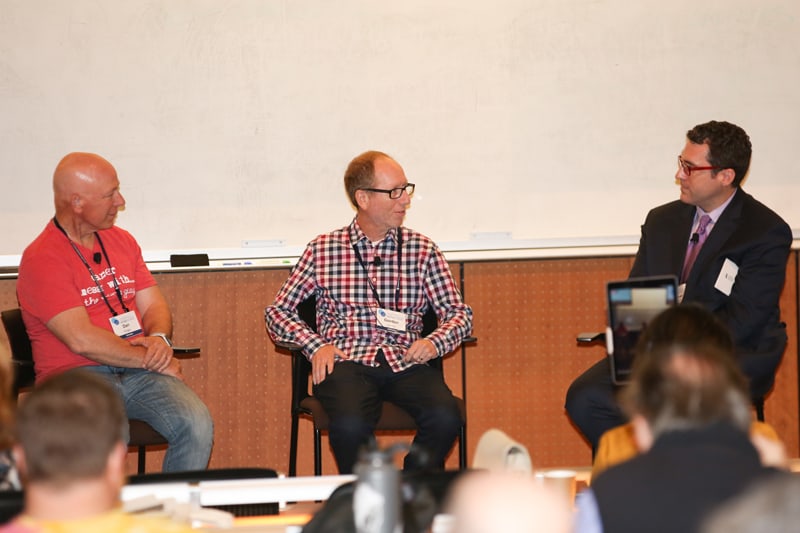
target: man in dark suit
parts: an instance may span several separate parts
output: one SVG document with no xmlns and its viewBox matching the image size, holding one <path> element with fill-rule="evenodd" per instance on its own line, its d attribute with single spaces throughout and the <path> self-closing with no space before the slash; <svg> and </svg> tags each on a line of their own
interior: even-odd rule
<svg viewBox="0 0 800 533">
<path fill-rule="evenodd" d="M 680 279 L 679 296 L 680 301 L 699 303 L 711 311 L 728 326 L 734 339 L 739 366 L 748 378 L 752 399 L 761 398 L 771 389 L 787 340 L 785 325 L 780 319 L 779 298 L 784 283 L 786 267 L 792 241 L 792 230 L 778 215 L 741 189 L 740 185 L 748 170 L 752 151 L 749 137 L 743 129 L 731 123 L 712 121 L 694 127 L 687 134 L 686 144 L 678 160 L 676 182 L 680 187 L 680 199 L 655 208 L 649 212 L 642 228 L 639 249 L 629 277 L 673 274 Z M 607 430 L 622 424 L 626 419 L 616 402 L 607 359 L 603 359 L 576 379 L 567 391 L 566 406 L 568 416 L 595 449 L 601 435 Z"/>
</svg>

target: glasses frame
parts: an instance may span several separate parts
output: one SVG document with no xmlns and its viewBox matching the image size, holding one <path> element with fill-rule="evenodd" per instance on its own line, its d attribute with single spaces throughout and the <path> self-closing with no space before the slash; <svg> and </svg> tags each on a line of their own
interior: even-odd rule
<svg viewBox="0 0 800 533">
<path fill-rule="evenodd" d="M 414 193 L 415 187 L 415 183 L 408 183 L 402 187 L 398 187 L 391 189 L 365 188 L 360 188 L 363 190 L 373 192 L 386 193 L 390 199 L 398 199 L 402 197 L 403 192 L 406 192 L 411 197 Z"/>
<path fill-rule="evenodd" d="M 684 160 L 683 160 L 681 155 L 678 155 L 678 165 L 688 178 L 691 176 L 692 172 L 698 171 L 711 170 L 721 170 L 725 167 L 713 166 L 690 166 L 690 164 Z"/>
</svg>

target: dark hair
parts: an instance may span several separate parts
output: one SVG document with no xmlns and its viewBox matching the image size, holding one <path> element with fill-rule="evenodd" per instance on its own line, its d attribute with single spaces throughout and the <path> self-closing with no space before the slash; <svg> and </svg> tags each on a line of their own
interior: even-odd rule
<svg viewBox="0 0 800 533">
<path fill-rule="evenodd" d="M 22 401 L 16 416 L 16 437 L 25 454 L 25 472 L 27 481 L 52 483 L 58 486 L 65 486 L 77 480 L 99 477 L 105 470 L 109 456 L 116 445 L 124 440 L 127 420 L 121 398 L 112 387 L 101 378 L 84 370 L 71 370 L 48 379 L 35 387 Z"/>
<path fill-rule="evenodd" d="M 725 168 L 730 168 L 734 170 L 735 176 L 732 183 L 733 187 L 739 187 L 748 170 L 752 153 L 752 146 L 748 135 L 741 127 L 725 121 L 711 121 L 696 126 L 687 132 L 688 140 L 696 144 L 707 144 L 709 149 L 707 158 L 710 165 Z"/>
<path fill-rule="evenodd" d="M 367 151 L 357 156 L 349 163 L 344 176 L 344 183 L 347 193 L 352 205 L 358 210 L 358 206 L 355 195 L 357 190 L 370 187 L 374 184 L 374 164 L 377 159 L 382 158 L 392 159 L 385 153 L 378 151 Z"/>
<path fill-rule="evenodd" d="M 684 304 L 667 309 L 650 321 L 637 343 L 631 384 L 625 392 L 624 402 L 630 413 L 642 415 L 648 422 L 655 436 L 670 430 L 699 427 L 718 421 L 726 421 L 746 431 L 750 423 L 750 409 L 747 382 L 735 359 L 733 342 L 727 327 L 705 308 L 695 304 Z"/>
</svg>

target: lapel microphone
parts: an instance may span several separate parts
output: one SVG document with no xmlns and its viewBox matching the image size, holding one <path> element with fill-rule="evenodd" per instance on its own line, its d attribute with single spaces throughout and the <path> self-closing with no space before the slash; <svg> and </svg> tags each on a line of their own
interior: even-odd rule
<svg viewBox="0 0 800 533">
<path fill-rule="evenodd" d="M 690 239 L 690 242 L 695 244 L 699 242 L 699 234 L 695 232 L 696 233 L 693 233 Z"/>
<path fill-rule="evenodd" d="M 93 255 L 93 259 L 94 263 L 99 264 L 97 265 L 101 264 L 102 257 L 100 252 L 95 252 Z"/>
<path fill-rule="evenodd" d="M 382 265 L 382 259 L 380 258 L 381 257 L 375 256 L 373 260 L 373 265 L 377 267 L 381 267 Z"/>
</svg>

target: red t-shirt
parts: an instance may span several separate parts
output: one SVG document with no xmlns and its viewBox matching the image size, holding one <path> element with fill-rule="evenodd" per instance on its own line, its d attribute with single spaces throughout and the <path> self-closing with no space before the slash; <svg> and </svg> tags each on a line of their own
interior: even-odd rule
<svg viewBox="0 0 800 533">
<path fill-rule="evenodd" d="M 135 304 L 136 292 L 155 285 L 155 280 L 145 265 L 139 245 L 128 232 L 117 227 L 98 232 L 107 253 L 106 258 L 97 239 L 92 250 L 75 243 L 78 249 L 99 280 L 95 283 L 87 267 L 73 248 L 67 236 L 50 221 L 42 233 L 25 249 L 20 262 L 17 286 L 17 295 L 25 324 L 32 344 L 37 380 L 77 367 L 99 364 L 89 359 L 74 353 L 47 328 L 46 324 L 59 313 L 77 307 L 85 307 L 91 321 L 95 326 L 112 331 L 109 320 L 113 315 L 99 292 L 98 285 L 117 314 L 125 313 L 112 283 L 115 278 L 125 306 L 136 314 L 141 326 L 141 315 Z M 101 253 L 101 264 L 94 263 L 95 253 Z"/>
</svg>

